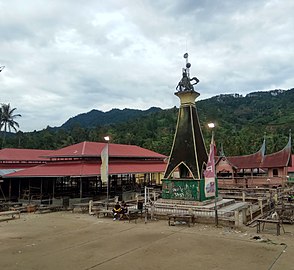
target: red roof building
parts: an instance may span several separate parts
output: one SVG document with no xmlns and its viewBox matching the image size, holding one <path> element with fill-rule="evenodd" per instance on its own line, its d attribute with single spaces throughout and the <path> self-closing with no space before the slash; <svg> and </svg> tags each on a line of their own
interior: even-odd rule
<svg viewBox="0 0 294 270">
<path fill-rule="evenodd" d="M 294 161 L 294 155 L 292 155 L 291 159 L 292 157 L 292 164 L 289 168 L 288 166 L 288 173 L 294 176 L 294 164 L 293 159 Z"/>
<path fill-rule="evenodd" d="M 265 139 L 262 146 L 259 151 L 251 155 L 237 156 L 227 156 L 223 155 L 217 158 L 216 165 L 216 171 L 219 181 L 220 186 L 228 184 L 235 186 L 254 186 L 267 185 L 282 186 L 287 181 L 288 171 L 292 166 L 291 143 L 291 135 L 289 138 L 287 145 L 281 150 L 272 154 L 265 155 Z"/>
<path fill-rule="evenodd" d="M 0 150 L 0 169 L 17 169 L 26 168 L 46 163 L 49 159 L 45 156 L 49 155 L 49 153 L 52 153 L 52 150 L 46 150 L 28 149 L 6 148 Z"/>
<path fill-rule="evenodd" d="M 294 182 L 294 164 L 293 159 L 294 161 L 294 155 L 292 155 L 292 166 L 288 167 L 288 174 L 289 178 L 288 176 L 288 181 L 292 182 L 293 184 Z"/>
<path fill-rule="evenodd" d="M 23 155 L 17 155 L 12 149 L 10 153 L 20 165 L 22 161 L 34 160 L 44 163 L 3 175 L 3 178 L 6 182 L 7 189 L 12 191 L 8 196 L 14 196 L 21 198 L 23 193 L 33 193 L 30 187 L 38 187 L 39 192 L 33 192 L 53 197 L 60 196 L 65 196 L 92 197 L 97 195 L 103 193 L 103 188 L 108 183 L 102 183 L 101 178 L 101 152 L 107 143 L 87 142 L 83 142 L 53 151 L 40 151 L 38 157 L 36 152 L 26 149 L 23 150 Z M 134 189 L 139 184 L 147 183 L 160 184 L 161 175 L 164 173 L 166 167 L 165 156 L 157 153 L 153 151 L 132 145 L 114 144 L 109 143 L 108 146 L 109 163 L 108 168 L 109 179 L 112 195 L 125 191 Z M 2 157 L 3 161 L 8 159 L 3 153 Z"/>
<path fill-rule="evenodd" d="M 48 158 L 53 159 L 71 158 L 92 157 L 100 157 L 102 149 L 105 147 L 106 143 L 90 142 L 85 141 L 81 143 L 76 144 L 57 150 L 53 151 L 51 154 L 47 155 Z M 150 150 L 134 145 L 114 144 L 109 143 L 109 156 L 113 158 L 128 158 L 151 159 L 163 159 L 167 157 Z"/>
</svg>

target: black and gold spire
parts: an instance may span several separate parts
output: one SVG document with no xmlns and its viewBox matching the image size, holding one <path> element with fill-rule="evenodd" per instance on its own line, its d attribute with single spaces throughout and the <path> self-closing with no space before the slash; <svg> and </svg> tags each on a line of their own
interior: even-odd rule
<svg viewBox="0 0 294 270">
<path fill-rule="evenodd" d="M 180 175 L 180 179 L 201 179 L 203 176 L 203 171 L 208 158 L 197 113 L 195 101 L 200 94 L 194 90 L 194 86 L 200 81 L 196 77 L 190 78 L 190 73 L 189 69 L 191 65 L 188 61 L 188 53 L 184 53 L 184 57 L 186 60 L 186 67 L 182 69 L 182 78 L 178 85 L 177 84 L 175 95 L 180 98 L 180 105 L 176 129 L 174 139 L 168 164 L 166 169 L 164 178 L 169 179 L 173 178 L 173 173 L 178 169 Z"/>
</svg>

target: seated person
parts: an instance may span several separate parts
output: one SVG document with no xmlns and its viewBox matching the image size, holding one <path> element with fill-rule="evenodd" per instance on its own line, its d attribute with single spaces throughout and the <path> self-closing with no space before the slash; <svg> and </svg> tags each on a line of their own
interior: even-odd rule
<svg viewBox="0 0 294 270">
<path fill-rule="evenodd" d="M 120 202 L 117 202 L 114 207 L 112 211 L 113 213 L 113 218 L 114 216 L 113 220 L 120 219 L 122 213 L 122 209 L 119 203 Z"/>
<path fill-rule="evenodd" d="M 128 212 L 128 208 L 127 205 L 123 200 L 122 202 L 122 208 L 121 206 L 122 210 L 122 219 L 124 216 L 125 218 Z"/>
</svg>

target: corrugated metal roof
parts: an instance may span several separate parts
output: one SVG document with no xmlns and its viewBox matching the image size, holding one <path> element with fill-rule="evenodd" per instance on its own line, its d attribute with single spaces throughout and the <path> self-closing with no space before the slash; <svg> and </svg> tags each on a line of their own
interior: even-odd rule
<svg viewBox="0 0 294 270">
<path fill-rule="evenodd" d="M 2 176 L 12 173 L 22 170 L 23 169 L 0 169 L 0 176 Z"/>
<path fill-rule="evenodd" d="M 4 178 L 31 177 L 49 177 L 76 176 L 80 176 L 84 177 L 89 176 L 95 176 L 100 175 L 100 169 L 101 163 L 68 162 L 56 163 L 53 162 L 33 167 L 20 171 L 9 174 L 4 176 Z M 117 162 L 109 165 L 109 174 L 118 174 L 149 173 L 164 172 L 166 165 L 164 162 L 140 162 L 121 163 Z"/>
<path fill-rule="evenodd" d="M 43 156 L 50 155 L 48 154 L 54 151 L 50 150 L 46 150 L 30 149 L 7 148 L 5 148 L 0 150 L 0 161 L 45 161 L 49 160 Z"/>
<path fill-rule="evenodd" d="M 85 141 L 80 143 L 69 146 L 55 151 L 48 155 L 47 156 L 51 158 L 66 157 L 100 157 L 102 151 L 106 144 L 107 143 L 89 142 Z M 134 145 L 114 144 L 109 143 L 109 157 L 122 157 L 135 158 L 133 157 L 142 158 L 166 158 L 166 156 L 160 154 L 150 150 Z"/>
</svg>

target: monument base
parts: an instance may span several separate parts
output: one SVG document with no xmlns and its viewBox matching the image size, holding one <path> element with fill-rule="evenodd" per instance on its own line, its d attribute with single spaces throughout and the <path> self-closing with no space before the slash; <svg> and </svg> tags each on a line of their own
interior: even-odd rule
<svg viewBox="0 0 294 270">
<path fill-rule="evenodd" d="M 205 194 L 204 190 L 205 184 L 204 179 L 195 180 L 193 179 L 162 179 L 162 198 L 165 199 L 179 200 L 194 201 L 202 202 L 208 200 L 214 199 L 214 196 L 210 197 L 206 197 Z M 218 193 L 218 188 L 216 184 L 216 196 Z"/>
<path fill-rule="evenodd" d="M 208 199 L 204 201 L 200 202 L 202 201 L 181 200 L 177 199 L 167 199 L 161 198 L 156 201 L 156 204 L 162 204 L 182 206 L 189 207 L 204 207 L 215 202 L 214 198 L 212 199 Z M 217 198 L 217 201 L 220 201 L 221 199 L 222 198 Z"/>
</svg>

